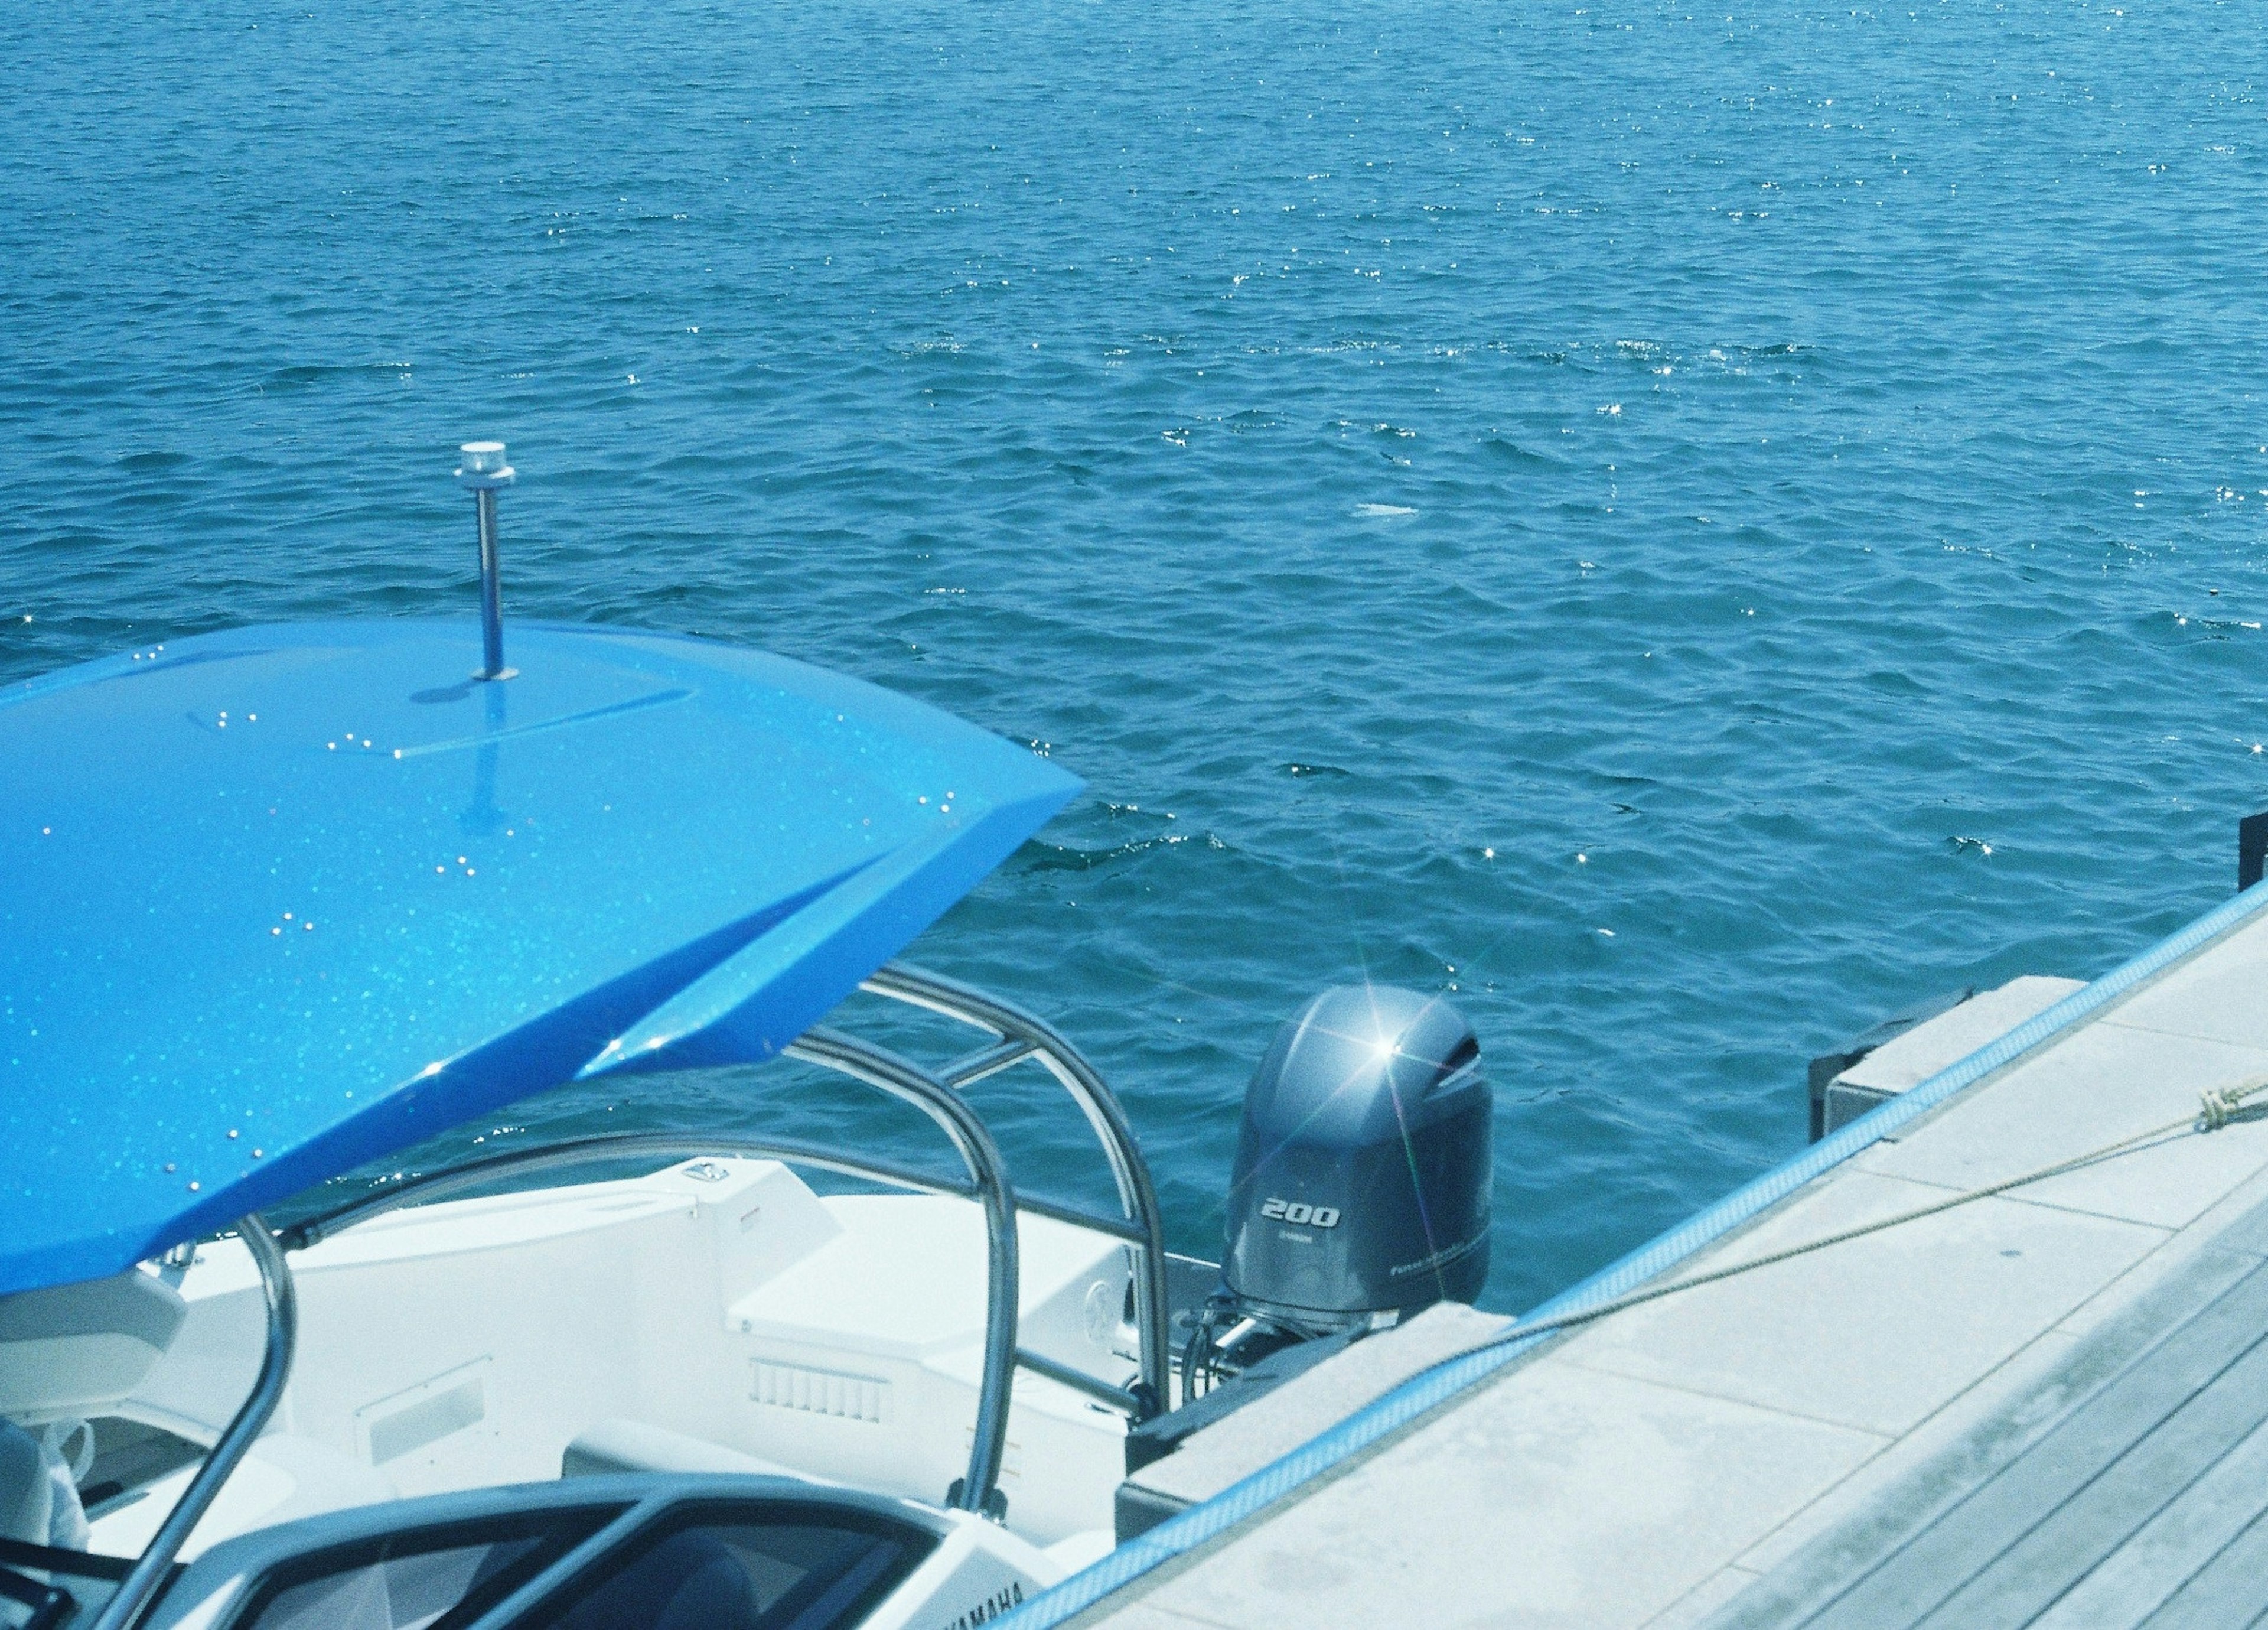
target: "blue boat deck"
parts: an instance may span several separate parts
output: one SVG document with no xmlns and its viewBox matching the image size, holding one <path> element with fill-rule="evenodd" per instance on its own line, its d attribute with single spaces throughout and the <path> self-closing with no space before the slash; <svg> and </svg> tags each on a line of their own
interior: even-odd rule
<svg viewBox="0 0 2268 1630">
<path fill-rule="evenodd" d="M 2242 908 L 2131 983 L 2107 978 L 2084 1014 L 1881 1136 L 1668 1271 L 1675 1279 L 1746 1263 L 2082 1156 L 2152 1128 L 2176 1128 L 2108 1159 L 1623 1310 L 1554 1338 L 1332 1470 L 1134 1579 L 1067 1622 L 1127 1630 L 1271 1630 L 1278 1625 L 1771 1626 L 2247 1624 L 2268 1597 L 2268 1121 L 2251 1110 L 2215 1131 L 2190 1130 L 2201 1095 L 2268 1078 L 2268 912 Z M 1311 1370 L 1213 1431 L 1250 1438 L 1254 1453 L 1174 1456 L 1139 1474 L 1166 1504 L 1197 1505 L 1347 1414 L 1355 1361 L 1381 1373 L 1397 1343 L 1436 1355 L 1454 1318 L 1461 1346 L 1484 1333 L 1469 1311 L 1439 1309 Z M 2068 982 L 2028 980 L 1921 1028 L 1877 1053 L 1870 1081 L 1896 1094 L 2069 994 Z"/>
</svg>

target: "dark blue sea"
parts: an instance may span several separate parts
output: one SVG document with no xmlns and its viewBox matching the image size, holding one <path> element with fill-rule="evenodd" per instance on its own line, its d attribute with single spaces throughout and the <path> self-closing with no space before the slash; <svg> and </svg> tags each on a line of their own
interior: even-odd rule
<svg viewBox="0 0 2268 1630">
<path fill-rule="evenodd" d="M 469 611 L 473 521 L 449 474 L 460 440 L 503 437 L 521 475 L 503 506 L 510 612 L 696 632 L 839 667 L 960 712 L 1086 777 L 1088 793 L 916 948 L 1057 1021 L 1116 1082 L 1149 1147 L 1183 1250 L 1213 1253 L 1242 1085 L 1275 1025 L 1320 986 L 1366 978 L 1450 992 L 1478 1027 L 1498 1095 L 1494 1305 L 1532 1303 L 1802 1147 L 1805 1058 L 1916 998 L 2029 972 L 2099 973 L 2230 891 L 2237 816 L 2268 801 L 2268 169 L 2266 10 L 2235 4 L 1651 4 L 699 3 L 91 4 L 0 11 L 0 680 L 150 641 L 259 619 Z M 1082 1124 L 1035 1076 L 978 1088 L 1027 1188 L 1094 1191 Z M 711 1078 L 531 1105 L 519 1128 L 681 1119 L 803 1089 Z"/>
</svg>

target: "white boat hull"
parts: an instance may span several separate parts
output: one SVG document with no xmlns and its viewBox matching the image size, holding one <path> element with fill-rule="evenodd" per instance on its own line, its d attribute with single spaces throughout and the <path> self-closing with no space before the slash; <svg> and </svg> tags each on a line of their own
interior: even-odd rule
<svg viewBox="0 0 2268 1630">
<path fill-rule="evenodd" d="M 556 1478 L 578 1439 L 612 1422 L 638 1424 L 729 1457 L 711 1469 L 776 1469 L 936 1504 L 968 1464 L 982 1363 L 986 1266 L 983 1213 L 954 1197 L 818 1194 L 775 1161 L 707 1159 L 632 1178 L 438 1204 L 385 1214 L 294 1256 L 301 1331 L 289 1386 L 269 1430 L 195 1531 L 184 1556 L 253 1527 L 380 1500 Z M 1082 1560 L 1108 1547 L 1113 1491 L 1123 1474 L 1124 1420 L 1068 1385 L 1019 1371 L 1001 1482 L 1009 1532 Z M 257 1274 L 243 1246 L 231 1239 L 201 1247 L 179 1282 L 189 1315 L 171 1350 L 116 1412 L 202 1444 L 214 1442 L 250 1388 L 264 1328 Z M 1020 1345 L 1118 1387 L 1135 1379 L 1128 1248 L 1108 1235 L 1027 1213 L 1020 1218 Z M 92 1546 L 116 1555 L 139 1552 L 188 1479 L 187 1468 L 94 1516 Z"/>
</svg>

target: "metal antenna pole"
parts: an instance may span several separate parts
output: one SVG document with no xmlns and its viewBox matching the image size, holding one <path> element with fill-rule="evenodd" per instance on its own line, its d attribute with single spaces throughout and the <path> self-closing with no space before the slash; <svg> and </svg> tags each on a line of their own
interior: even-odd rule
<svg viewBox="0 0 2268 1630">
<path fill-rule="evenodd" d="M 478 441 L 461 445 L 462 462 L 455 473 L 460 482 L 475 493 L 482 591 L 483 668 L 474 676 L 485 681 L 511 678 L 515 671 L 504 666 L 502 638 L 496 501 L 497 490 L 512 483 L 516 473 L 506 461 L 504 444 L 499 441 Z"/>
</svg>

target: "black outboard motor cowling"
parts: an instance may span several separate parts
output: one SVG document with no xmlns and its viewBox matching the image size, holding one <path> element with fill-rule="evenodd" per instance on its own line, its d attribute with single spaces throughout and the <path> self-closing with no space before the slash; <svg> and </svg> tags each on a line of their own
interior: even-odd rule
<svg viewBox="0 0 2268 1630">
<path fill-rule="evenodd" d="M 1447 1000 L 1392 987 L 1351 986 L 1322 992 L 1279 1031 L 1248 1088 L 1228 1205 L 1224 1286 L 1236 1309 L 1307 1336 L 1388 1323 L 1440 1300 L 1469 1302 L 1481 1291 L 1489 1268 L 1492 1097 L 1480 1071 L 1478 1043 L 1469 1024 Z"/>
</svg>

